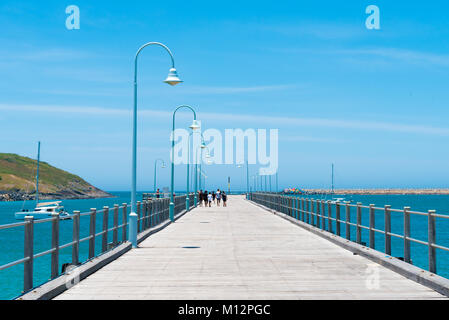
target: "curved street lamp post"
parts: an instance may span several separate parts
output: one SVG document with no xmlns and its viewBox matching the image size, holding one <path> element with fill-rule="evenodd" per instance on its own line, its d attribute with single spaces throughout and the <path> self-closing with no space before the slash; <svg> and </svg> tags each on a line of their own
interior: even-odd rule
<svg viewBox="0 0 449 320">
<path fill-rule="evenodd" d="M 192 130 L 196 130 L 200 128 L 200 127 L 197 121 L 196 114 L 195 110 L 191 106 L 183 105 L 176 108 L 173 113 L 172 139 L 172 144 L 171 175 L 171 190 L 170 195 L 169 214 L 170 220 L 174 222 L 174 165 L 174 148 L 175 140 L 174 142 L 175 121 L 175 117 L 178 110 L 182 108 L 186 108 L 192 111 L 194 115 L 194 119 L 190 127 Z M 187 174 L 187 188 L 186 205 L 188 211 L 189 203 L 189 194 L 188 196 L 189 190 L 189 174 Z"/>
<path fill-rule="evenodd" d="M 169 71 L 169 74 L 164 82 L 172 86 L 182 82 L 179 78 L 176 70 L 173 55 L 168 47 L 161 43 L 157 42 L 148 42 L 138 49 L 134 61 L 134 96 L 133 119 L 133 127 L 132 150 L 132 175 L 131 198 L 131 212 L 129 216 L 129 240 L 135 249 L 137 246 L 137 216 L 136 211 L 137 203 L 136 190 L 137 150 L 136 152 L 137 146 L 137 81 L 138 59 L 139 55 L 144 48 L 153 45 L 159 46 L 165 49 L 171 57 L 171 67 Z"/>
</svg>

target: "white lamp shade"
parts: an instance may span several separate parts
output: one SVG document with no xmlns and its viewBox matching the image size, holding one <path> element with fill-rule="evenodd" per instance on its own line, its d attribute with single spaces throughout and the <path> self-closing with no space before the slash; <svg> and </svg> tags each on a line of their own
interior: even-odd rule
<svg viewBox="0 0 449 320">
<path fill-rule="evenodd" d="M 179 79 L 177 72 L 175 68 L 171 68 L 167 77 L 165 81 L 164 82 L 168 84 L 173 86 L 179 83 L 183 82 L 183 81 Z"/>
<path fill-rule="evenodd" d="M 193 121 L 190 127 L 192 130 L 196 130 L 200 129 L 200 126 L 197 120 L 193 120 Z"/>
</svg>

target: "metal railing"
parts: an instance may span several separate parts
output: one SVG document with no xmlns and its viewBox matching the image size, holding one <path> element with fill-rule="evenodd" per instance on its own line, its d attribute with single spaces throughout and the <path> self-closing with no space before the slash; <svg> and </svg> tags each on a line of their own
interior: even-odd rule
<svg viewBox="0 0 449 320">
<path fill-rule="evenodd" d="M 449 219 L 448 215 L 437 214 L 435 210 L 428 210 L 427 213 L 410 210 L 410 206 L 403 209 L 392 209 L 390 205 L 386 205 L 382 208 L 377 207 L 373 204 L 366 206 L 359 202 L 356 204 L 350 204 L 350 202 L 343 202 L 327 200 L 306 198 L 266 193 L 250 193 L 249 200 L 253 201 L 273 210 L 283 213 L 289 216 L 318 228 L 343 237 L 341 233 L 341 225 L 344 224 L 345 228 L 345 232 L 344 237 L 359 244 L 367 245 L 362 240 L 362 230 L 367 230 L 369 234 L 369 247 L 375 250 L 375 234 L 379 233 L 384 235 L 384 253 L 391 256 L 392 247 L 391 244 L 393 237 L 403 240 L 403 255 L 402 260 L 408 263 L 412 263 L 411 254 L 411 243 L 418 243 L 427 247 L 428 263 L 428 270 L 433 273 L 437 273 L 436 263 L 437 249 L 449 252 L 449 248 L 436 243 L 436 218 Z M 411 227 L 410 218 L 413 214 L 427 218 L 427 241 L 420 240 L 411 237 Z M 392 233 L 391 213 L 403 213 L 403 230 L 402 234 Z M 382 211 L 384 220 L 384 230 L 376 229 L 375 224 L 375 216 L 376 211 Z M 368 209 L 368 217 L 369 225 L 362 224 L 362 209 Z M 356 221 L 351 221 L 351 208 L 356 208 Z M 356 235 L 355 239 L 351 239 L 351 228 L 355 230 Z"/>
<path fill-rule="evenodd" d="M 76 266 L 80 264 L 80 244 L 84 242 L 88 242 L 88 253 L 86 262 L 110 250 L 127 241 L 128 214 L 130 210 L 130 205 L 125 203 L 120 206 L 115 204 L 112 209 L 106 206 L 99 210 L 93 208 L 88 212 L 73 211 L 73 213 L 70 217 L 73 221 L 73 234 L 72 241 L 62 244 L 59 243 L 60 237 L 60 217 L 58 213 L 53 214 L 51 218 L 36 220 L 30 216 L 25 218 L 25 221 L 11 224 L 0 225 L 0 230 L 10 229 L 20 227 L 24 227 L 24 257 L 0 266 L 0 271 L 7 269 L 20 264 L 24 264 L 23 279 L 23 292 L 27 292 L 34 288 L 33 275 L 34 277 L 34 260 L 47 255 L 51 255 L 51 261 L 50 265 L 51 273 L 51 279 L 54 279 L 60 275 L 59 268 L 59 251 L 72 246 L 72 258 L 71 264 Z M 145 231 L 169 220 L 169 198 L 154 198 L 150 200 L 137 201 L 137 212 L 138 217 L 137 224 L 139 233 Z M 34 251 L 35 229 L 36 224 L 51 223 L 51 249 L 36 253 Z M 175 196 L 175 215 L 180 213 L 186 209 L 186 195 Z M 80 217 L 89 217 L 89 236 L 80 239 Z M 100 232 L 96 232 L 97 218 L 98 214 L 102 214 L 102 228 Z M 97 237 L 101 237 L 101 250 L 99 254 L 95 254 L 96 250 L 95 246 Z M 189 209 L 194 208 L 193 199 L 193 194 L 190 194 L 191 204 Z M 112 231 L 112 242 L 108 244 L 108 234 Z M 109 218 L 112 214 L 112 227 L 109 228 Z M 119 215 L 122 215 L 122 224 L 119 225 Z M 121 241 L 119 241 L 119 232 L 121 229 Z"/>
</svg>

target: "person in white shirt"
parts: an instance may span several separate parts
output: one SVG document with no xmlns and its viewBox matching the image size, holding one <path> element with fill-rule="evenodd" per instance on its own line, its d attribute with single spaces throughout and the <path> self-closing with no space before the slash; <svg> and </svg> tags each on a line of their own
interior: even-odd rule
<svg viewBox="0 0 449 320">
<path fill-rule="evenodd" d="M 209 191 L 208 197 L 207 195 L 208 203 L 209 207 L 211 207 L 212 200 L 213 198 L 212 199 L 212 195 Z"/>
</svg>

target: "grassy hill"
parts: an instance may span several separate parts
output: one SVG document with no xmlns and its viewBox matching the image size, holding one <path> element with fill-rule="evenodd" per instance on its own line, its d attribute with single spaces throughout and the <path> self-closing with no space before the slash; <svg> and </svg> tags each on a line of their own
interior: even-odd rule
<svg viewBox="0 0 449 320">
<path fill-rule="evenodd" d="M 40 165 L 39 184 L 40 198 L 56 199 L 71 198 L 91 198 L 106 197 L 110 195 L 96 188 L 78 176 L 52 166 L 45 162 L 40 161 Z M 7 194 L 11 195 L 14 194 L 10 200 L 22 200 L 20 199 L 14 199 L 18 196 L 22 198 L 32 198 L 32 195 L 35 191 L 37 161 L 32 159 L 14 154 L 0 153 L 0 191 L 3 195 L 4 200 L 8 200 Z"/>
</svg>

